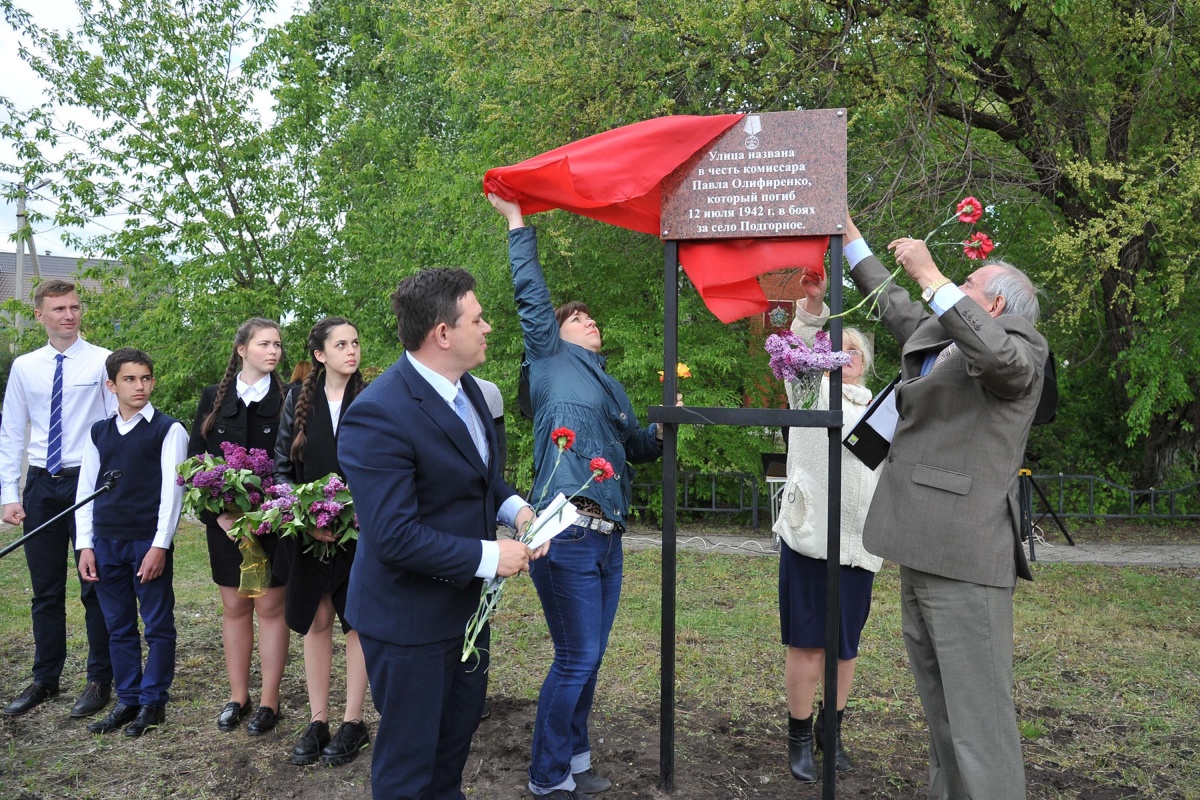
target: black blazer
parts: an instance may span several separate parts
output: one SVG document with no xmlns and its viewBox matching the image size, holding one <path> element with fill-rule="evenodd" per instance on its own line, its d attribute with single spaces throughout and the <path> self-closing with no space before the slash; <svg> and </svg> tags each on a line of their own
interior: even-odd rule
<svg viewBox="0 0 1200 800">
<path fill-rule="evenodd" d="M 212 427 L 206 437 L 202 432 L 202 425 L 213 405 L 216 396 L 217 384 L 206 386 L 202 393 L 192 427 L 188 446 L 188 456 L 206 453 L 222 457 L 221 442 L 233 442 L 249 449 L 258 448 L 270 453 L 274 452 L 283 398 L 282 392 L 273 386 L 263 400 L 248 406 L 239 399 L 234 386 L 230 386 Z M 206 525 L 215 526 L 216 515 L 205 512 L 200 517 Z"/>
<path fill-rule="evenodd" d="M 308 413 L 305 444 L 300 461 L 294 462 L 291 457 L 291 449 L 295 436 L 295 407 L 302 389 L 301 385 L 292 385 L 284 403 L 274 450 L 274 470 L 276 480 L 292 484 L 307 483 L 321 478 L 333 472 L 344 478 L 337 456 L 337 436 L 334 432 L 329 404 L 324 391 L 324 375 L 318 381 Z M 351 388 L 347 386 L 339 413 L 339 426 L 354 398 Z"/>
<path fill-rule="evenodd" d="M 351 541 L 337 551 L 327 564 L 303 552 L 304 542 L 288 537 L 280 538 L 271 563 L 276 580 L 288 583 L 285 605 L 285 618 L 290 628 L 303 635 L 309 631 L 323 594 L 332 593 L 335 607 L 344 620 L 345 590 L 356 551 L 356 542 Z M 275 481 L 294 485 L 317 480 L 333 472 L 345 477 L 337 458 L 337 443 L 322 377 L 317 385 L 309 408 L 305 445 L 300 462 L 294 462 L 290 456 L 295 434 L 295 407 L 301 391 L 301 385 L 292 385 L 284 403 L 274 453 Z M 339 413 L 339 425 L 355 396 L 348 386 Z"/>
</svg>

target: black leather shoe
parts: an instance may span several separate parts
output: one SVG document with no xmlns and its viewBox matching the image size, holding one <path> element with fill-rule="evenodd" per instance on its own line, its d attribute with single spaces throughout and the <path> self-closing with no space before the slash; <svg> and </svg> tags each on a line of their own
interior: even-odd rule
<svg viewBox="0 0 1200 800">
<path fill-rule="evenodd" d="M 590 796 L 578 790 L 571 791 L 563 789 L 558 789 L 546 795 L 541 795 L 539 800 L 591 800 Z"/>
<path fill-rule="evenodd" d="M 87 730 L 94 734 L 105 734 L 113 732 L 123 727 L 131 722 L 138 716 L 141 706 L 137 705 L 127 705 L 118 701 L 106 716 L 100 720 L 87 725 Z"/>
<path fill-rule="evenodd" d="M 788 715 L 788 754 L 790 770 L 794 778 L 805 783 L 815 783 L 819 777 L 813 754 L 813 717 L 801 720 Z"/>
<path fill-rule="evenodd" d="M 139 737 L 145 733 L 158 727 L 165 721 L 165 705 L 142 705 L 135 719 L 124 730 L 124 735 L 128 737 Z"/>
<path fill-rule="evenodd" d="M 323 721 L 313 721 L 307 725 L 297 742 L 289 759 L 292 764 L 301 766 L 314 764 L 321 758 L 322 748 L 330 742 L 330 736 L 328 724 Z"/>
<path fill-rule="evenodd" d="M 240 726 L 241 722 L 250 712 L 250 703 L 248 699 L 245 703 L 241 703 L 234 701 L 228 702 L 220 713 L 217 722 L 219 730 L 223 732 L 230 732 L 236 729 Z"/>
<path fill-rule="evenodd" d="M 108 703 L 111 697 L 111 682 L 101 683 L 89 681 L 87 685 L 72 708 L 70 714 L 71 718 L 80 718 L 90 716 L 103 709 Z"/>
<path fill-rule="evenodd" d="M 489 719 L 491 715 L 490 705 L 485 701 L 481 715 L 480 719 L 483 720 Z"/>
<path fill-rule="evenodd" d="M 41 683 L 35 682 L 30 684 L 27 688 L 4 708 L 0 713 L 7 716 L 19 716 L 28 712 L 49 698 L 58 695 L 60 691 L 58 684 Z"/>
<path fill-rule="evenodd" d="M 835 771 L 840 772 L 853 771 L 853 764 L 844 748 L 841 733 L 842 722 L 844 714 L 844 710 L 836 712 L 835 747 Z M 820 751 L 824 745 L 823 705 L 819 703 L 817 713 L 814 718 L 813 733 L 816 750 Z"/>
<path fill-rule="evenodd" d="M 576 785 L 576 790 L 584 792 L 590 795 L 595 794 L 599 794 L 612 788 L 612 781 L 605 777 L 598 774 L 590 767 L 587 771 L 572 774 Z"/>
<path fill-rule="evenodd" d="M 359 720 L 343 722 L 336 734 L 326 747 L 321 752 L 321 762 L 327 766 L 335 766 L 351 762 L 356 758 L 360 751 L 369 747 L 370 742 L 366 726 Z"/>
<path fill-rule="evenodd" d="M 248 734 L 252 736 L 264 735 L 274 729 L 278 720 L 278 715 L 276 711 L 265 705 L 260 705 L 251 717 L 246 729 Z"/>
</svg>

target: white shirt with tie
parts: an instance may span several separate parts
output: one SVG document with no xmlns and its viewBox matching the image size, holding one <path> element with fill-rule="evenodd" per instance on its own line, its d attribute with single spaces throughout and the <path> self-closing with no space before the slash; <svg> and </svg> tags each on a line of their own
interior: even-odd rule
<svg viewBox="0 0 1200 800">
<path fill-rule="evenodd" d="M 45 468 L 48 448 L 52 393 L 58 350 L 49 344 L 14 360 L 5 392 L 0 439 L 0 502 L 7 504 L 20 502 L 20 487 L 22 462 L 25 451 L 25 430 L 29 426 L 28 462 L 31 467 Z M 62 467 L 80 467 L 91 424 L 110 416 L 117 408 L 116 396 L 107 391 L 105 363 L 110 351 L 78 338 L 63 354 Z"/>
<path fill-rule="evenodd" d="M 405 356 L 422 377 L 430 384 L 447 403 L 456 416 L 455 399 L 461 388 L 461 381 L 453 384 L 443 376 L 428 368 L 406 351 Z M 475 573 L 478 578 L 490 579 L 496 577 L 500 555 L 498 542 L 481 540 L 482 549 L 481 562 Z M 498 522 L 515 529 L 515 518 L 522 508 L 528 505 L 520 495 L 513 495 L 504 502 L 498 511 Z M 482 423 L 474 406 L 469 404 L 470 410 L 479 431 L 483 432 Z M 487 454 L 480 454 L 486 459 Z"/>
</svg>

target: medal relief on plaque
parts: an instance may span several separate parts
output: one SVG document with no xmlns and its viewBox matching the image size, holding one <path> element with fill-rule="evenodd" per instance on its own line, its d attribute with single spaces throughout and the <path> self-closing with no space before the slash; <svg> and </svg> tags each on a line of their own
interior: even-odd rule
<svg viewBox="0 0 1200 800">
<path fill-rule="evenodd" d="M 671 240 L 813 236 L 842 234 L 846 216 L 846 116 L 844 108 L 822 110 L 751 114 L 682 165 L 663 184 L 661 238 Z"/>
</svg>

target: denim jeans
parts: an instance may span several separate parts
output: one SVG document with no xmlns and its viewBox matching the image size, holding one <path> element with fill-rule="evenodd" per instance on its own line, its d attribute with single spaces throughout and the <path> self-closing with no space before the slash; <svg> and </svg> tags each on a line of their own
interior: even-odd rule
<svg viewBox="0 0 1200 800">
<path fill-rule="evenodd" d="M 623 557 L 620 532 L 609 535 L 577 526 L 568 526 L 552 543 L 546 557 L 531 563 L 531 575 L 541 602 L 555 649 L 555 657 L 539 694 L 529 772 L 529 789 L 536 794 L 547 794 L 558 788 L 574 789 L 573 774 L 590 768 L 588 725 L 599 670 L 617 610 L 622 581 Z"/>
</svg>

